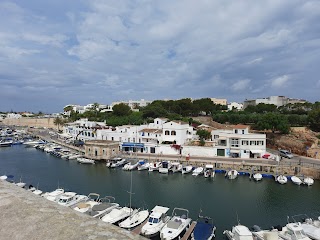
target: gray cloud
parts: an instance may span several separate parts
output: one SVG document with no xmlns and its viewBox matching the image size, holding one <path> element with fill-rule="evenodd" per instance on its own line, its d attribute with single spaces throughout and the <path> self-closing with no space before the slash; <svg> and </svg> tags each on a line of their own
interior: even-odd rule
<svg viewBox="0 0 320 240">
<path fill-rule="evenodd" d="M 320 47 L 320 2 L 311 0 L 302 2 L 297 0 L 238 1 L 230 2 L 195 0 L 175 1 L 135 1 L 123 0 L 103 1 L 95 0 L 87 2 L 68 3 L 57 1 L 44 3 L 36 0 L 31 0 L 26 4 L 20 1 L 0 2 L 0 82 L 6 86 L 6 90 L 1 90 L 1 110 L 5 111 L 14 107 L 18 110 L 29 110 L 36 111 L 39 106 L 42 110 L 57 111 L 69 103 L 85 104 L 92 102 L 110 103 L 113 101 L 131 99 L 177 99 L 183 97 L 199 98 L 204 97 L 222 97 L 232 101 L 242 101 L 247 98 L 264 97 L 276 94 L 302 98 L 312 101 L 318 100 Z M 297 91 L 302 85 L 311 87 L 305 91 Z M 43 97 L 40 104 L 32 105 L 39 97 Z M 20 100 L 15 100 L 18 94 Z"/>
</svg>

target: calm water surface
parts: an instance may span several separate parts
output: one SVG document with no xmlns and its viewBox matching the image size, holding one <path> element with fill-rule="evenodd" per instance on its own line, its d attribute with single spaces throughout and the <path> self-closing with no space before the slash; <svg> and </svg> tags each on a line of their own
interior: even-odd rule
<svg viewBox="0 0 320 240">
<path fill-rule="evenodd" d="M 320 183 L 316 180 L 314 185 L 310 187 L 293 185 L 290 181 L 285 185 L 280 185 L 272 179 L 264 179 L 258 183 L 249 180 L 248 176 L 240 176 L 235 180 L 228 180 L 224 178 L 224 174 L 216 174 L 215 179 L 206 179 L 202 176 L 196 177 L 189 175 L 174 174 L 164 175 L 156 172 L 140 171 L 132 171 L 133 186 L 132 205 L 151 209 L 156 205 L 169 206 L 171 210 L 175 207 L 188 208 L 191 217 L 195 220 L 201 207 L 203 214 L 213 218 L 217 228 L 217 239 L 223 239 L 222 234 L 223 230 L 229 229 L 237 223 L 237 214 L 241 224 L 249 226 L 258 225 L 264 228 L 279 224 L 283 225 L 287 222 L 285 217 L 303 213 L 311 214 L 320 210 L 319 202 L 320 196 Z M 86 195 L 92 192 L 98 193 L 102 196 L 110 195 L 115 197 L 117 202 L 121 205 L 128 205 L 129 201 L 130 179 L 131 173 L 120 169 L 109 169 L 104 164 L 82 165 L 73 160 L 68 161 L 55 157 L 33 148 L 26 148 L 22 145 L 5 148 L 0 148 L 0 175 L 7 174 L 13 174 L 18 182 L 21 176 L 24 182 L 37 186 L 43 191 L 51 191 L 60 186 L 70 191 L 74 191 Z"/>
</svg>

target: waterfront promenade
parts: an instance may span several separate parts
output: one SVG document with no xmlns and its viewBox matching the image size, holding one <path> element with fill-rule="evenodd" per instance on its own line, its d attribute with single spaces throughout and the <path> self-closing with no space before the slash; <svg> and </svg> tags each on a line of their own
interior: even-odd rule
<svg viewBox="0 0 320 240">
<path fill-rule="evenodd" d="M 53 240 L 57 239 L 61 240 L 70 239 L 93 239 L 97 240 L 101 239 L 118 240 L 128 239 L 139 240 L 146 239 L 143 237 L 110 224 L 105 223 L 98 219 L 95 219 L 82 213 L 78 213 L 70 208 L 61 206 L 56 203 L 47 200 L 24 189 L 19 188 L 13 184 L 5 181 L 0 181 L 0 220 L 1 224 L 0 233 L 1 239 L 34 239 Z"/>
</svg>

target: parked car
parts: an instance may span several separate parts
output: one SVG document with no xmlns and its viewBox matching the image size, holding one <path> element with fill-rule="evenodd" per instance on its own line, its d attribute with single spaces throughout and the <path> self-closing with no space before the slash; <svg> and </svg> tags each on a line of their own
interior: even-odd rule
<svg viewBox="0 0 320 240">
<path fill-rule="evenodd" d="M 289 158 L 289 159 L 293 158 L 293 154 L 287 150 L 285 150 L 281 149 L 280 151 L 279 149 L 279 155 L 282 157 Z"/>
</svg>

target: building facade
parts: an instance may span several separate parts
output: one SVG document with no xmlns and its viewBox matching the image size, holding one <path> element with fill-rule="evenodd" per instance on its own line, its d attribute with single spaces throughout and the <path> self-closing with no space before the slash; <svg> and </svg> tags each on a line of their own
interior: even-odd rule
<svg viewBox="0 0 320 240">
<path fill-rule="evenodd" d="M 269 104 L 273 104 L 277 106 L 278 107 L 291 103 L 306 103 L 307 101 L 302 99 L 298 99 L 290 98 L 283 96 L 269 96 L 271 97 L 264 98 L 260 98 L 253 100 L 245 100 L 243 106 L 243 108 L 245 108 L 251 105 L 251 106 L 255 106 L 259 104 L 260 103 Z"/>
<path fill-rule="evenodd" d="M 210 98 L 213 103 L 219 105 L 224 105 L 222 106 L 227 105 L 227 99 L 222 99 L 214 98 Z"/>
<path fill-rule="evenodd" d="M 231 130 L 222 130 L 220 129 L 211 131 L 213 142 L 214 156 L 226 157 L 253 158 L 261 158 L 266 152 L 266 134 L 255 134 L 249 133 L 249 129 L 248 126 L 242 125 L 237 125 Z"/>
</svg>

